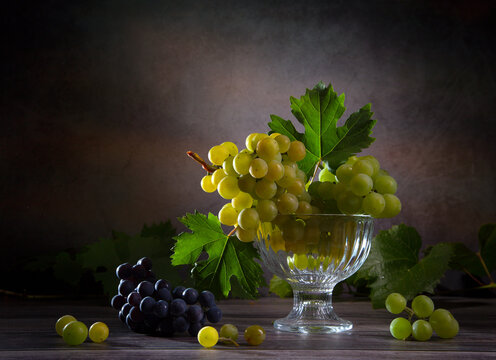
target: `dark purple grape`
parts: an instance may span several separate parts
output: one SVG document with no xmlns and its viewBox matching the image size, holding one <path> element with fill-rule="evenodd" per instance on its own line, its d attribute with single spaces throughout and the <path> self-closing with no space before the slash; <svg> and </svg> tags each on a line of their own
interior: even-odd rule
<svg viewBox="0 0 496 360">
<path fill-rule="evenodd" d="M 189 332 L 190 336 L 196 337 L 198 333 L 201 329 L 203 326 L 202 324 L 197 322 L 198 323 L 191 323 L 188 329 L 188 334 Z"/>
<path fill-rule="evenodd" d="M 163 279 L 160 279 L 156 281 L 155 286 L 155 290 L 158 291 L 163 288 L 167 288 L 170 292 L 171 288 L 171 286 L 169 282 L 168 281 Z"/>
<path fill-rule="evenodd" d="M 185 288 L 184 286 L 176 286 L 172 292 L 173 299 L 174 298 L 182 298 L 182 293 L 184 292 Z"/>
<path fill-rule="evenodd" d="M 133 266 L 128 263 L 123 263 L 116 268 L 116 276 L 120 279 L 122 280 L 129 279 L 132 275 L 133 274 L 132 267 Z"/>
<path fill-rule="evenodd" d="M 153 309 L 153 312 L 156 316 L 160 318 L 166 318 L 169 312 L 169 303 L 163 300 L 158 300 L 160 301 L 157 301 Z"/>
<path fill-rule="evenodd" d="M 153 283 L 152 283 L 148 281 L 143 281 L 141 282 L 140 282 L 136 289 L 137 289 L 138 292 L 143 298 L 147 296 L 152 296 L 155 290 L 154 287 Z"/>
<path fill-rule="evenodd" d="M 128 327 L 128 328 L 135 332 L 140 333 L 145 333 L 144 323 L 140 322 L 136 322 L 132 320 L 131 315 L 132 314 L 128 314 L 126 318 L 126 323 Z"/>
<path fill-rule="evenodd" d="M 188 321 L 191 323 L 199 323 L 202 319 L 204 315 L 202 308 L 198 305 L 193 305 L 188 308 L 186 313 Z"/>
<path fill-rule="evenodd" d="M 157 293 L 157 297 L 158 299 L 166 301 L 170 303 L 172 300 L 172 296 L 170 292 L 167 288 L 160 288 Z"/>
<path fill-rule="evenodd" d="M 143 298 L 140 304 L 140 310 L 145 314 L 149 314 L 153 313 L 154 307 L 156 305 L 156 301 L 153 297 L 147 296 Z"/>
<path fill-rule="evenodd" d="M 122 310 L 120 312 L 119 310 L 119 315 L 118 315 L 120 320 L 124 323 L 126 323 L 126 316 L 128 316 L 124 314 Z"/>
<path fill-rule="evenodd" d="M 135 307 L 139 307 L 140 304 L 142 299 L 141 295 L 138 292 L 134 291 L 130 293 L 127 298 L 127 302 L 131 305 Z"/>
<path fill-rule="evenodd" d="M 182 333 L 188 330 L 189 326 L 189 323 L 184 317 L 180 316 L 173 319 L 173 328 L 175 333 Z"/>
<path fill-rule="evenodd" d="M 212 323 L 216 323 L 220 321 L 222 317 L 222 313 L 220 309 L 217 307 L 211 307 L 206 313 L 208 321 Z"/>
<path fill-rule="evenodd" d="M 121 280 L 119 284 L 118 289 L 119 294 L 125 297 L 126 297 L 135 289 L 135 285 L 134 281 L 130 280 Z"/>
<path fill-rule="evenodd" d="M 193 288 L 188 288 L 184 290 L 182 294 L 182 299 L 184 299 L 186 303 L 190 305 L 195 304 L 198 300 L 199 295 L 197 290 Z"/>
<path fill-rule="evenodd" d="M 215 306 L 215 299 L 214 294 L 207 290 L 203 291 L 199 294 L 198 300 L 202 306 L 206 308 L 210 308 Z"/>
<path fill-rule="evenodd" d="M 159 322 L 158 329 L 158 331 L 159 335 L 169 337 L 173 335 L 174 331 L 172 322 L 172 318 L 168 317 L 163 319 Z"/>
<path fill-rule="evenodd" d="M 151 270 L 152 268 L 152 261 L 148 257 L 144 257 L 137 261 L 137 265 L 141 265 L 147 270 Z"/>
<path fill-rule="evenodd" d="M 128 303 L 126 303 L 122 306 L 121 311 L 122 312 L 123 312 L 126 317 L 128 315 L 130 310 L 132 307 L 133 306 Z"/>
<path fill-rule="evenodd" d="M 186 312 L 187 306 L 186 302 L 182 299 L 174 299 L 171 303 L 170 308 L 169 310 L 171 315 L 175 316 L 179 316 L 184 314 Z"/>
<path fill-rule="evenodd" d="M 119 310 L 121 309 L 123 305 L 127 302 L 126 298 L 120 294 L 118 294 L 113 297 L 111 301 L 111 305 L 114 309 Z"/>
<path fill-rule="evenodd" d="M 131 318 L 134 322 L 139 323 L 144 321 L 144 315 L 138 307 L 134 307 L 134 305 L 130 310 L 129 314 Z"/>
<path fill-rule="evenodd" d="M 144 279 L 146 277 L 147 273 L 147 271 L 143 265 L 142 265 L 137 264 L 132 267 L 133 271 L 133 276 L 140 281 Z"/>
</svg>

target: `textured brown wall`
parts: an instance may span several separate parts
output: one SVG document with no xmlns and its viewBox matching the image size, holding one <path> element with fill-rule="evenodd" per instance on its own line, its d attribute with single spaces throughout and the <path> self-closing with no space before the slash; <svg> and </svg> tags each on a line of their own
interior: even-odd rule
<svg viewBox="0 0 496 360">
<path fill-rule="evenodd" d="M 0 150 L 0 208 L 3 267 L 14 263 L 17 256 L 83 245 L 109 233 L 112 228 L 136 234 L 144 222 L 172 219 L 194 210 L 217 212 L 223 201 L 217 196 L 203 193 L 198 185 L 203 171 L 184 155 L 190 149 L 205 155 L 212 145 L 229 140 L 241 145 L 249 132 L 266 132 L 270 113 L 290 118 L 289 95 L 297 96 L 320 80 L 331 81 L 337 91 L 347 93 L 345 117 L 369 101 L 378 121 L 373 134 L 378 139 L 369 149 L 397 179 L 404 210 L 396 219 L 378 221 L 378 229 L 402 222 L 417 227 L 427 244 L 443 241 L 464 241 L 474 249 L 479 225 L 496 220 L 496 156 L 494 114 L 495 93 L 495 45 L 489 33 L 494 23 L 494 7 L 487 1 L 362 1 L 267 1 L 254 2 L 208 1 L 44 1 L 2 3 L 3 36 Z"/>
</svg>

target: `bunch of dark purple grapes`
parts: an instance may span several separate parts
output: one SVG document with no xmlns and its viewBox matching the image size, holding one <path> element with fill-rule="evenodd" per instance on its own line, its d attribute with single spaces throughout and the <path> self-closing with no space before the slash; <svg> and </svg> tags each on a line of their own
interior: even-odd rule
<svg viewBox="0 0 496 360">
<path fill-rule="evenodd" d="M 214 295 L 209 291 L 199 292 L 193 288 L 187 288 L 180 286 L 173 288 L 167 280 L 161 279 L 157 280 L 155 274 L 151 271 L 152 261 L 145 256 L 134 265 L 127 263 L 119 265 L 116 270 L 116 274 L 120 282 L 117 295 L 112 298 L 111 303 L 112 307 L 119 311 L 119 317 L 133 332 L 164 336 L 170 336 L 177 334 L 188 333 L 192 336 L 196 336 L 199 331 L 205 324 L 207 320 L 211 323 L 216 323 L 221 320 L 222 312 L 216 305 Z"/>
</svg>

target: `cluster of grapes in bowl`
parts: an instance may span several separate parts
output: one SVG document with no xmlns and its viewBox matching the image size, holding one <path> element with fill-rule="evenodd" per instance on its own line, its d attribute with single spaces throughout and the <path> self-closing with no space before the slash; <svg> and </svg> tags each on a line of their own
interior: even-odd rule
<svg viewBox="0 0 496 360">
<path fill-rule="evenodd" d="M 196 289 L 181 286 L 173 287 L 167 280 L 157 279 L 152 270 L 152 261 L 145 256 L 134 265 L 127 263 L 119 265 L 116 269 L 116 274 L 120 282 L 118 288 L 118 294 L 113 297 L 111 301 L 112 307 L 119 311 L 119 319 L 133 331 L 140 333 L 151 334 L 159 336 L 171 336 L 175 334 L 187 333 L 192 336 L 196 336 L 207 320 L 211 323 L 216 323 L 221 320 L 222 312 L 216 305 L 214 295 L 209 291 L 203 291 L 199 293 Z"/>
<path fill-rule="evenodd" d="M 325 165 L 319 175 L 319 180 L 307 184 L 307 176 L 298 166 L 297 162 L 303 160 L 306 155 L 305 145 L 298 140 L 291 141 L 289 137 L 276 133 L 270 134 L 252 133 L 246 139 L 246 148 L 238 152 L 237 146 L 231 142 L 225 142 L 210 149 L 208 156 L 213 165 L 201 181 L 201 188 L 207 192 L 217 191 L 223 199 L 232 200 L 220 209 L 218 216 L 221 223 L 230 226 L 236 226 L 236 235 L 242 241 L 249 242 L 254 240 L 261 223 L 277 223 L 279 218 L 292 214 L 300 217 L 315 214 L 365 214 L 376 218 L 397 216 L 401 209 L 401 203 L 396 195 L 397 183 L 380 165 L 379 161 L 373 156 L 352 156 L 337 168 L 334 175 Z"/>
<path fill-rule="evenodd" d="M 390 332 L 393 337 L 400 340 L 404 340 L 412 336 L 415 340 L 422 341 L 430 340 L 434 332 L 440 337 L 446 339 L 453 338 L 458 334 L 459 328 L 458 322 L 448 310 L 440 308 L 435 310 L 433 300 L 424 295 L 416 296 L 412 301 L 411 308 L 407 307 L 407 301 L 400 293 L 392 293 L 386 298 L 385 305 L 387 310 L 393 314 L 399 314 L 404 311 L 409 315 L 408 319 L 401 317 L 395 318 L 390 325 Z M 412 325 L 411 321 L 414 315 L 418 318 Z"/>
</svg>

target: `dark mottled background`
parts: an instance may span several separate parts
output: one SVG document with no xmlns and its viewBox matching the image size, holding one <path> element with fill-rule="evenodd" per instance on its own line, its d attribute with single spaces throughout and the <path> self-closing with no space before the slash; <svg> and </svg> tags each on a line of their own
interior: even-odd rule
<svg viewBox="0 0 496 360">
<path fill-rule="evenodd" d="M 1 268 L 11 267 L 20 256 L 77 247 L 107 235 L 114 229 L 137 234 L 143 223 L 171 219 L 180 230 L 176 217 L 195 210 L 217 212 L 223 201 L 217 196 L 203 193 L 198 185 L 203 171 L 184 154 L 191 149 L 205 156 L 211 145 L 230 140 L 242 145 L 249 132 L 266 132 L 270 113 L 290 118 L 289 95 L 298 96 L 319 81 L 331 82 L 338 93 L 347 93 L 345 117 L 370 101 L 378 123 L 373 131 L 377 140 L 369 150 L 397 178 L 404 211 L 396 219 L 377 221 L 379 229 L 403 222 L 417 227 L 427 245 L 442 241 L 462 241 L 475 250 L 479 225 L 496 221 L 496 157 L 494 107 L 496 100 L 495 43 L 490 31 L 496 27 L 494 2 L 478 0 L 464 1 L 332 1 L 2 1 L 0 172 Z"/>
</svg>

